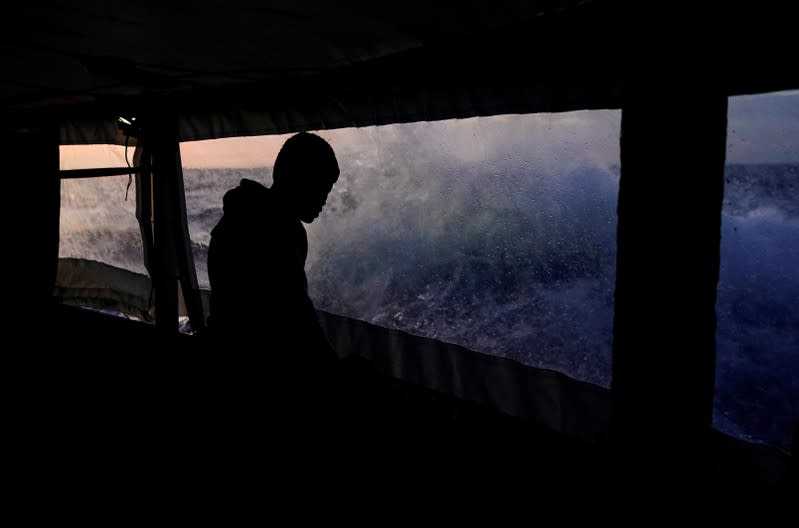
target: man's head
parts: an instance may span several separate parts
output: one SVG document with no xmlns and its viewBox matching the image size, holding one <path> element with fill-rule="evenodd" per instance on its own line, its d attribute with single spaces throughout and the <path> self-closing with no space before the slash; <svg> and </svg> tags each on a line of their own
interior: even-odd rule
<svg viewBox="0 0 799 528">
<path fill-rule="evenodd" d="M 283 198 L 288 201 L 287 205 L 296 213 L 303 222 L 310 223 L 319 215 L 334 184 L 337 180 L 340 172 L 333 149 L 325 140 L 314 134 L 303 132 L 290 137 L 283 145 L 277 156 L 273 170 L 273 189 L 279 190 Z"/>
</svg>

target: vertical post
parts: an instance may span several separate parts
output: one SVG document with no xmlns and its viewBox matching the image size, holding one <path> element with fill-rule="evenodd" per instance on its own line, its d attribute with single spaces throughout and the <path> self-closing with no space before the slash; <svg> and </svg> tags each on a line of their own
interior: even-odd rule
<svg viewBox="0 0 799 528">
<path fill-rule="evenodd" d="M 176 120 L 159 114 L 150 119 L 145 120 L 143 127 L 147 147 L 152 157 L 153 242 L 154 252 L 151 269 L 151 273 L 155 290 L 156 328 L 171 334 L 178 332 L 178 275 L 177 270 L 175 229 L 177 205 L 176 191 L 178 148 Z"/>
<path fill-rule="evenodd" d="M 0 154 L 4 167 L 0 195 L 0 217 L 4 231 L 2 241 L 3 250 L 0 266 L 4 280 L 3 302 L 6 307 L 0 326 L 4 340 L 3 363 L 3 388 L 6 401 L 3 416 L 3 428 L 14 433 L 7 435 L 5 450 L 14 454 L 5 472 L 23 494 L 11 496 L 9 504 L 24 502 L 46 490 L 41 475 L 56 475 L 64 462 L 59 449 L 69 450 L 60 425 L 64 423 L 61 412 L 70 406 L 68 391 L 63 391 L 64 357 L 72 358 L 72 351 L 58 346 L 60 320 L 55 317 L 53 295 L 59 249 L 60 200 L 59 157 L 59 131 L 56 123 L 27 122 L 19 127 L 12 124 L 0 131 Z"/>
<path fill-rule="evenodd" d="M 8 289 L 3 301 L 10 309 L 10 317 L 20 317 L 19 324 L 10 324 L 9 330 L 17 331 L 29 324 L 47 326 L 42 317 L 46 315 L 51 305 L 55 281 L 59 248 L 60 208 L 59 149 L 59 130 L 56 124 L 36 124 L 0 132 L 0 154 L 6 167 L 2 188 L 3 203 L 0 207 L 6 229 L 3 245 L 6 249 L 2 261 Z M 40 335 L 40 328 L 31 335 Z"/>
<path fill-rule="evenodd" d="M 626 80 L 621 129 L 621 176 L 618 207 L 618 242 L 613 354 L 613 430 L 616 453 L 632 485 L 655 478 L 660 484 L 676 477 L 680 491 L 690 493 L 706 483 L 713 403 L 715 370 L 715 307 L 719 262 L 720 231 L 726 143 L 727 98 L 705 67 L 712 63 L 685 65 L 695 59 L 684 55 L 679 65 L 662 62 L 639 63 Z"/>
</svg>

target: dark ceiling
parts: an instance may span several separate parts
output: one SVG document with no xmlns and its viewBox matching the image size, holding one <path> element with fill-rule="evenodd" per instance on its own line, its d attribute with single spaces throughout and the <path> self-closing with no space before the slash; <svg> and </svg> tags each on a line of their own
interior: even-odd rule
<svg viewBox="0 0 799 528">
<path fill-rule="evenodd" d="M 619 106 L 626 75 L 657 71 L 651 64 L 700 55 L 730 94 L 799 87 L 790 14 L 781 3 L 751 2 L 732 13 L 728 6 L 697 14 L 694 9 L 678 13 L 673 4 L 650 3 L 630 9 L 617 2 L 586 0 L 447 2 L 408 0 L 400 2 L 287 0 L 283 1 L 217 0 L 190 2 L 74 0 L 19 3 L 5 19 L 1 50 L 3 69 L 0 79 L 0 111 L 7 115 L 87 115 L 99 109 L 121 109 L 155 101 L 181 111 L 252 104 L 268 99 L 285 102 L 301 93 L 303 102 L 331 94 L 338 104 L 375 106 L 375 122 L 450 115 L 445 102 L 471 96 L 470 110 L 453 113 L 488 113 L 517 108 L 535 111 Z M 386 107 L 414 98 L 417 108 L 420 93 L 435 108 L 407 113 Z M 681 68 L 672 66 L 663 70 L 672 76 Z"/>
</svg>

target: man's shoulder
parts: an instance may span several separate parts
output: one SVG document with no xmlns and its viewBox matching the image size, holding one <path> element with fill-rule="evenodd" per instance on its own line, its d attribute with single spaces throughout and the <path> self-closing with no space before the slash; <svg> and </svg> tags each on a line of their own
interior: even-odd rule
<svg viewBox="0 0 799 528">
<path fill-rule="evenodd" d="M 243 214 L 264 208 L 271 201 L 270 190 L 258 182 L 246 178 L 242 178 L 238 186 L 231 189 L 226 192 L 223 197 L 223 212 L 227 215 L 234 215 Z"/>
</svg>

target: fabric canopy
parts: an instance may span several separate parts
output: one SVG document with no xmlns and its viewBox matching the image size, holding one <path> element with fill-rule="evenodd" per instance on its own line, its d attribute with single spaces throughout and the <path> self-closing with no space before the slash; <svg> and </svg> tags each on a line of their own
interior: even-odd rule
<svg viewBox="0 0 799 528">
<path fill-rule="evenodd" d="M 61 143 L 123 143 L 115 122 L 116 116 L 171 112 L 180 120 L 180 140 L 187 140 L 501 114 L 621 107 L 625 77 L 643 62 L 679 62 L 686 57 L 707 56 L 707 67 L 717 72 L 722 89 L 731 94 L 799 88 L 799 75 L 793 66 L 789 8 L 758 2 L 758 10 L 725 6 L 723 11 L 677 13 L 663 5 L 640 12 L 610 0 L 552 0 L 441 4 L 411 0 L 399 3 L 284 1 L 255 2 L 250 0 L 162 3 L 124 3 L 84 0 L 76 2 L 51 1 L 17 5 L 3 37 L 0 109 L 7 126 L 23 127 L 38 119 L 55 120 L 62 126 Z M 725 26 L 726 34 L 745 34 L 754 24 L 769 27 L 770 31 L 756 40 L 707 38 L 711 22 Z M 669 81 L 682 85 L 695 81 L 689 68 L 682 78 Z"/>
</svg>

